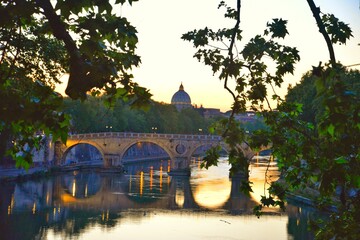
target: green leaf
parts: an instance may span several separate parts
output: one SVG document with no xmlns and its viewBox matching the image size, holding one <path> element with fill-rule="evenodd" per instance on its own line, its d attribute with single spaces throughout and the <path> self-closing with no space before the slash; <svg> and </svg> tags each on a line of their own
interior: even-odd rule
<svg viewBox="0 0 360 240">
<path fill-rule="evenodd" d="M 71 118 L 69 115 L 65 114 L 64 116 L 64 120 L 63 121 L 59 123 L 60 127 L 60 128 L 64 128 L 70 126 L 70 122 Z"/>
<path fill-rule="evenodd" d="M 60 138 L 63 143 L 66 143 L 68 135 L 67 132 L 61 132 L 60 134 Z"/>
<path fill-rule="evenodd" d="M 215 127 L 209 127 L 208 131 L 209 131 L 210 134 L 214 134 L 215 132 Z"/>
<path fill-rule="evenodd" d="M 327 128 L 327 132 L 333 137 L 334 137 L 335 127 L 333 124 L 330 124 Z"/>
<path fill-rule="evenodd" d="M 303 104 L 299 103 L 296 103 L 295 106 L 296 106 L 296 110 L 298 113 L 302 113 L 303 111 Z"/>
<path fill-rule="evenodd" d="M 267 26 L 270 28 L 263 33 L 266 35 L 270 32 L 272 32 L 272 36 L 270 37 L 275 38 L 275 37 L 280 38 L 284 38 L 288 32 L 286 27 L 287 21 L 288 20 L 286 20 L 275 18 L 271 23 L 267 23 Z"/>
<path fill-rule="evenodd" d="M 350 29 L 349 25 L 341 21 L 332 14 L 325 14 L 322 16 L 322 20 L 326 29 L 326 32 L 330 35 L 332 43 L 335 43 L 346 44 L 346 41 L 352 37 L 353 37 L 351 27 Z"/>
<path fill-rule="evenodd" d="M 335 161 L 337 164 L 344 164 L 348 163 L 347 159 L 343 156 L 336 158 Z"/>
<path fill-rule="evenodd" d="M 355 187 L 355 188 L 359 189 L 360 187 L 360 175 L 353 175 L 351 178 L 351 180 L 353 184 Z"/>
<path fill-rule="evenodd" d="M 207 170 L 210 166 L 217 166 L 218 160 L 220 156 L 219 153 L 220 149 L 221 150 L 220 146 L 210 148 L 206 153 L 206 155 L 203 159 L 203 162 L 201 164 L 202 169 L 204 166 Z"/>
<path fill-rule="evenodd" d="M 262 211 L 262 204 L 258 204 L 260 205 L 256 205 L 253 209 L 253 212 L 259 219 L 262 214 L 263 214 Z"/>
</svg>

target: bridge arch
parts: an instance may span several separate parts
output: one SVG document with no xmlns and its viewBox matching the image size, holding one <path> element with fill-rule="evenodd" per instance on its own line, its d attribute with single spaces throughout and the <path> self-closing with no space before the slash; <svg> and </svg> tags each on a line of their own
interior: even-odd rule
<svg viewBox="0 0 360 240">
<path fill-rule="evenodd" d="M 213 147 L 220 146 L 222 150 L 223 150 L 227 153 L 229 153 L 230 149 L 230 148 L 226 143 L 222 141 L 220 141 L 216 142 L 208 143 L 210 142 L 204 142 L 192 143 L 192 146 L 190 150 L 189 151 L 190 156 L 192 156 L 196 150 L 200 147 L 210 145 Z M 244 142 L 238 145 L 239 149 L 240 148 L 246 158 L 251 159 L 255 154 L 247 143 Z M 264 148 L 267 149 L 269 148 Z"/>
<path fill-rule="evenodd" d="M 78 146 L 81 144 L 86 144 L 91 146 L 97 149 L 97 150 L 100 154 L 103 162 L 106 163 L 104 162 L 105 158 L 104 149 L 96 142 L 89 140 L 78 140 L 76 141 L 72 140 L 68 140 L 65 148 L 61 157 L 59 164 L 61 165 L 65 164 L 66 158 L 70 151 L 77 146 Z"/>
<path fill-rule="evenodd" d="M 229 147 L 226 144 L 222 142 L 215 143 L 203 142 L 199 142 L 201 143 L 194 144 L 189 151 L 189 156 L 193 156 L 196 151 L 200 148 L 206 146 L 213 147 L 220 146 L 222 150 L 226 152 L 228 155 L 229 151 Z"/>
<path fill-rule="evenodd" d="M 140 140 L 136 139 L 132 140 L 134 141 L 129 141 L 125 143 L 122 147 L 121 152 L 119 152 L 119 160 L 122 164 L 124 161 L 124 157 L 129 149 L 134 146 L 140 143 L 151 143 L 159 147 L 164 150 L 169 157 L 172 158 L 173 155 L 170 150 L 169 152 L 168 146 L 161 142 L 155 140 L 147 139 Z"/>
</svg>

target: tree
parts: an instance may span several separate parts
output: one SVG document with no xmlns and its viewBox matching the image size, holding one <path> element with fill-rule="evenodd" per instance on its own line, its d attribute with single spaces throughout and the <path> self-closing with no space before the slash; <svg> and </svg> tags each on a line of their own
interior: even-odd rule
<svg viewBox="0 0 360 240">
<path fill-rule="evenodd" d="M 315 83 L 317 78 L 313 76 L 311 71 L 307 72 L 309 73 L 304 74 L 299 84 L 289 89 L 286 97 L 286 101 L 289 102 L 302 104 L 302 112 L 299 116 L 301 120 L 315 124 L 315 116 L 319 115 L 319 111 L 324 111 L 323 107 L 325 107 L 321 104 L 322 98 L 316 98 L 317 93 Z M 360 79 L 360 72 L 357 70 L 345 70 L 344 75 L 340 77 L 342 78 L 347 88 L 355 94 L 358 95 L 360 94 L 360 83 L 358 79 Z"/>
<path fill-rule="evenodd" d="M 62 101 L 61 97 L 54 93 L 54 84 L 58 82 L 61 75 L 68 71 L 69 77 L 66 93 L 72 98 L 85 100 L 88 90 L 94 95 L 106 94 L 110 105 L 114 98 L 133 99 L 132 106 L 145 106 L 150 96 L 149 92 L 132 81 L 131 68 L 139 65 L 140 57 L 135 54 L 137 41 L 136 30 L 126 19 L 115 14 L 113 8 L 125 3 L 131 3 L 137 0 L 117 0 L 111 5 L 110 1 L 84 0 L 74 1 L 60 0 L 53 2 L 46 0 L 25 0 L 19 1 L 7 0 L 0 3 L 0 66 L 0 96 L 6 101 L 1 101 L 0 116 L 1 141 L 17 140 L 10 153 L 17 161 L 17 165 L 27 168 L 32 161 L 30 152 L 33 147 L 39 147 L 41 137 L 34 137 L 35 131 L 43 131 L 47 135 L 52 134 L 54 139 L 66 140 L 68 129 L 69 118 L 61 112 Z M 4 144 L 0 150 L 0 157 L 4 156 L 6 149 Z M 23 155 L 16 154 L 21 151 Z"/>
<path fill-rule="evenodd" d="M 1 2 L 1 26 L 0 39 L 1 43 L 0 76 L 0 94 L 2 98 L 1 105 L 0 123 L 1 141 L 4 142 L 13 141 L 13 150 L 10 155 L 17 160 L 17 166 L 28 167 L 31 160 L 30 150 L 33 146 L 38 147 L 42 136 L 34 137 L 34 133 L 38 130 L 43 130 L 49 134 L 50 128 L 54 136 L 65 138 L 63 133 L 66 129 L 67 117 L 59 112 L 61 105 L 61 98 L 53 92 L 52 87 L 57 82 L 56 77 L 63 73 L 65 65 L 64 51 L 59 41 L 39 34 L 42 30 L 39 20 L 31 16 L 25 16 L 22 18 L 10 16 L 11 11 L 6 12 L 7 8 Z M 3 146 L 0 150 L 0 156 L 3 156 L 8 146 Z M 26 9 L 27 5 L 21 2 L 19 7 Z M 15 155 L 20 151 L 29 154 L 21 155 Z M 8 5 L 13 5 L 13 3 L 8 3 Z"/>
<path fill-rule="evenodd" d="M 322 228 L 318 228 L 317 237 L 325 239 L 354 239 L 359 236 L 360 214 L 360 140 L 360 97 L 348 89 L 343 78 L 346 73 L 345 67 L 336 61 L 333 45 L 337 43 L 344 44 L 352 36 L 350 27 L 331 14 L 322 14 L 312 0 L 307 0 L 320 32 L 323 36 L 329 51 L 329 63 L 320 64 L 312 69 L 311 76 L 314 80 L 316 93 L 312 92 L 316 102 L 321 105 L 321 111 L 317 111 L 314 117 L 315 123 L 298 120 L 303 108 L 301 104 L 284 101 L 274 92 L 271 97 L 277 101 L 277 110 L 272 111 L 267 86 L 281 86 L 284 74 L 293 72 L 294 65 L 300 58 L 296 49 L 279 44 L 276 40 L 285 37 L 288 33 L 286 26 L 287 20 L 275 19 L 268 23 L 263 35 L 257 35 L 239 52 L 235 42 L 241 41 L 240 17 L 241 1 L 237 0 L 235 9 L 226 5 L 224 1 L 220 1 L 219 8 L 226 8 L 225 18 L 235 19 L 235 27 L 216 31 L 206 28 L 185 33 L 182 38 L 193 43 L 194 47 L 198 49 L 194 56 L 211 67 L 213 72 L 224 82 L 224 86 L 234 98 L 232 113 L 228 121 L 221 122 L 223 137 L 231 148 L 229 159 L 233 173 L 240 171 L 244 177 L 242 188 L 245 192 L 251 191 L 251 184 L 248 180 L 248 161 L 238 149 L 238 142 L 247 141 L 252 147 L 273 144 L 273 153 L 278 160 L 278 165 L 287 184 L 286 187 L 274 182 L 268 193 L 264 192 L 260 205 L 254 209 L 256 214 L 260 215 L 263 206 L 278 205 L 283 208 L 286 192 L 311 186 L 318 188 L 320 195 L 319 203 L 325 201 L 338 207 L 337 212 L 333 213 L 330 220 L 322 224 Z M 263 116 L 268 128 L 256 132 L 251 136 L 246 136 L 241 128 L 234 123 L 233 114 L 246 110 L 248 102 L 251 108 Z M 217 164 L 217 151 L 211 150 L 203 163 L 206 167 Z M 276 65 L 275 73 L 270 73 L 264 57 L 270 58 Z M 232 79 L 235 83 L 235 89 L 230 89 L 228 83 Z"/>
<path fill-rule="evenodd" d="M 87 101 L 73 100 L 66 98 L 64 100 L 64 112 L 69 115 L 71 124 L 71 132 L 76 133 L 101 132 L 107 131 L 122 132 L 147 132 L 166 133 L 199 134 L 199 129 L 203 129 L 202 133 L 208 133 L 207 129 L 213 120 L 204 118 L 195 110 L 191 108 L 178 112 L 173 105 L 155 102 L 151 102 L 148 112 L 141 109 L 132 109 L 129 103 L 119 99 L 114 103 L 112 108 L 106 107 L 104 103 L 108 99 L 89 96 Z"/>
<path fill-rule="evenodd" d="M 247 104 L 250 102 L 252 110 L 257 111 L 265 111 L 264 102 L 270 110 L 271 106 L 267 94 L 267 85 L 276 86 L 281 86 L 285 74 L 289 73 L 293 73 L 295 63 L 300 59 L 297 49 L 280 44 L 277 40 L 285 37 L 288 33 L 286 27 L 287 20 L 279 19 L 273 19 L 273 21 L 268 23 L 263 35 L 257 35 L 248 42 L 240 53 L 236 46 L 236 42 L 241 41 L 240 16 L 241 1 L 237 0 L 237 9 L 229 7 L 224 1 L 220 1 L 219 8 L 226 8 L 225 17 L 235 20 L 235 26 L 229 29 L 225 29 L 214 30 L 207 28 L 191 31 L 183 35 L 182 39 L 193 42 L 194 47 L 198 49 L 194 56 L 200 61 L 211 67 L 214 74 L 218 74 L 219 78 L 224 81 L 224 88 L 233 96 L 233 101 L 232 112 L 228 121 L 222 121 L 223 135 L 224 139 L 232 148 L 229 155 L 229 161 L 232 166 L 231 170 L 231 174 L 235 174 L 239 173 L 248 178 L 248 159 L 244 156 L 238 143 L 245 140 L 245 131 L 234 121 L 234 114 L 243 113 L 247 110 Z M 276 64 L 276 68 L 275 72 L 270 72 L 266 64 L 266 58 L 272 59 Z M 230 89 L 228 82 L 232 80 L 236 83 L 235 89 Z M 244 189 L 250 189 L 250 181 L 244 181 Z M 280 99 L 274 92 L 273 99 Z M 226 48 L 222 48 L 225 44 Z"/>
</svg>

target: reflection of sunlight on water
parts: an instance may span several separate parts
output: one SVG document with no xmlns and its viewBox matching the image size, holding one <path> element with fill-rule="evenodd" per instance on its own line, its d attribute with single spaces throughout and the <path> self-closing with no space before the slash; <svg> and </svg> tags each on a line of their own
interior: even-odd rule
<svg viewBox="0 0 360 240">
<path fill-rule="evenodd" d="M 254 183 L 253 184 L 252 186 L 253 192 L 251 193 L 250 194 L 253 199 L 260 203 L 261 197 L 264 193 L 264 189 L 265 189 L 267 196 L 268 194 L 267 190 L 270 186 L 269 183 L 279 180 L 279 176 L 278 167 L 276 166 L 276 162 L 270 162 L 269 168 L 268 166 L 268 162 L 265 161 L 269 159 L 269 156 L 266 157 L 262 157 L 264 158 L 262 162 L 254 163 L 251 164 L 249 169 L 250 171 L 250 175 L 249 180 Z"/>
<path fill-rule="evenodd" d="M 222 158 L 219 162 L 218 166 L 214 166 L 207 169 L 203 169 L 199 168 L 199 161 L 194 161 L 192 164 L 192 179 L 191 179 L 195 201 L 201 206 L 212 209 L 223 206 L 230 197 L 231 187 L 231 179 L 229 179 L 229 170 L 230 166 L 228 165 L 227 158 Z M 264 195 L 264 183 L 265 185 L 265 191 L 271 185 L 267 184 L 279 179 L 279 172 L 275 162 L 270 162 L 269 168 L 268 165 L 269 156 L 261 156 L 260 161 L 251 164 L 249 169 L 250 173 L 250 180 L 253 184 L 252 185 L 253 192 L 250 194 L 251 198 L 260 203 L 261 196 Z M 266 174 L 267 167 L 268 169 Z"/>
<path fill-rule="evenodd" d="M 192 180 L 193 192 L 195 200 L 199 205 L 206 208 L 213 209 L 223 206 L 230 197 L 231 188 L 231 184 L 228 171 L 229 167 L 225 159 L 221 159 L 218 166 L 214 166 L 207 169 L 199 169 L 199 164 L 195 162 L 194 167 L 196 172 L 192 173 Z"/>
<path fill-rule="evenodd" d="M 194 196 L 195 200 L 200 206 L 212 209 L 218 208 L 224 205 L 229 198 L 230 196 L 231 183 L 227 180 L 223 179 L 224 180 L 220 179 L 217 181 L 212 181 L 211 184 L 207 183 L 202 183 L 197 186 L 194 191 Z"/>
<path fill-rule="evenodd" d="M 176 204 L 180 207 L 183 207 L 185 200 L 184 192 L 181 190 L 177 190 L 176 193 L 175 200 Z"/>
</svg>

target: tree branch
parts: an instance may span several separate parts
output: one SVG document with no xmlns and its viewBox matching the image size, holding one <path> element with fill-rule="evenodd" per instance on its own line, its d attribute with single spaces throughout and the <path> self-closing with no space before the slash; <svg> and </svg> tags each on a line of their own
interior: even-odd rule
<svg viewBox="0 0 360 240">
<path fill-rule="evenodd" d="M 326 31 L 325 27 L 320 17 L 320 8 L 316 6 L 313 0 L 307 0 L 309 6 L 312 12 L 315 19 L 320 32 L 323 36 L 326 42 L 330 56 L 330 60 L 333 67 L 337 66 L 336 65 L 336 62 L 334 50 L 329 36 Z"/>
<path fill-rule="evenodd" d="M 52 29 L 53 35 L 58 39 L 64 42 L 66 49 L 70 56 L 70 75 L 65 93 L 72 98 L 79 98 L 77 97 L 85 98 L 87 89 L 89 91 L 91 87 L 86 80 L 87 79 L 84 70 L 84 62 L 74 40 L 72 38 L 66 28 L 64 24 L 56 13 L 52 5 L 51 4 L 50 0 L 35 0 L 38 6 L 43 9 L 45 17 L 47 18 Z"/>
<path fill-rule="evenodd" d="M 64 24 L 56 13 L 54 9 L 49 0 L 36 0 L 37 5 L 42 8 L 44 12 L 43 12 L 45 16 L 48 20 L 53 32 L 53 35 L 58 39 L 64 42 L 66 50 L 71 54 L 76 54 L 78 51 L 77 47 L 74 41 L 66 29 Z"/>
<path fill-rule="evenodd" d="M 229 48 L 228 54 L 230 57 L 230 63 L 234 62 L 233 61 L 233 54 L 232 49 L 233 49 L 237 33 L 237 29 L 239 28 L 240 22 L 240 14 L 241 4 L 241 0 L 237 0 L 237 14 L 236 23 L 233 29 L 233 33 L 231 38 L 231 42 Z M 234 100 L 236 101 L 236 97 L 234 93 L 227 85 L 228 79 L 228 75 L 226 75 L 224 84 L 224 88 L 232 95 Z"/>
</svg>

